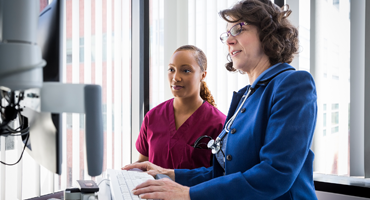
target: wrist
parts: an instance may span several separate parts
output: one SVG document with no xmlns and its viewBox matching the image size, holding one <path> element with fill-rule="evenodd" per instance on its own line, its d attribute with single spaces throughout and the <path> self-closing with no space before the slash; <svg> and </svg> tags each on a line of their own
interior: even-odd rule
<svg viewBox="0 0 370 200">
<path fill-rule="evenodd" d="M 174 181 L 175 181 L 175 176 L 174 169 L 165 169 L 163 173 L 164 174 L 168 176 Z"/>
</svg>

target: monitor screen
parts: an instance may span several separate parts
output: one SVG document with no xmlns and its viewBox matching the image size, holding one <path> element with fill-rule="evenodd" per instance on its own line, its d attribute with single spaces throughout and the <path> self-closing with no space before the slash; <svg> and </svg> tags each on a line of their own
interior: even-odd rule
<svg viewBox="0 0 370 200">
<path fill-rule="evenodd" d="M 40 113 L 29 110 L 24 111 L 29 119 L 30 131 L 30 138 L 26 149 L 36 162 L 53 172 L 57 174 L 61 174 L 62 154 L 62 131 L 61 114 Z M 37 31 L 38 37 L 38 44 L 41 49 L 43 59 L 47 62 L 43 69 L 43 82 L 60 82 L 62 78 L 61 55 L 62 39 L 61 28 L 62 24 L 61 9 L 61 0 L 54 0 L 40 12 Z M 26 141 L 26 136 L 24 136 L 23 141 Z"/>
</svg>

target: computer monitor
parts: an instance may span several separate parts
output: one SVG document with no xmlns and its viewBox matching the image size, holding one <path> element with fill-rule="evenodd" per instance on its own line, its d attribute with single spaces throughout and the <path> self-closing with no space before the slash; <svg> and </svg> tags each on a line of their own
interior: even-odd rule
<svg viewBox="0 0 370 200">
<path fill-rule="evenodd" d="M 61 114 L 51 114 L 52 123 L 50 120 L 50 114 L 40 113 L 29 111 L 28 114 L 32 116 L 29 123 L 33 120 L 35 124 L 30 124 L 30 138 L 26 149 L 36 162 L 43 166 L 52 172 L 61 175 L 62 157 L 62 129 Z M 61 32 L 63 23 L 63 19 L 61 13 L 61 0 L 53 0 L 47 7 L 43 9 L 39 16 L 37 33 L 38 35 L 38 45 L 40 46 L 42 53 L 42 58 L 47 62 L 43 69 L 43 82 L 61 82 L 62 76 L 61 49 L 63 40 Z M 23 141 L 26 141 L 26 136 L 23 136 Z"/>
<path fill-rule="evenodd" d="M 62 153 L 61 120 L 60 116 L 52 113 L 85 113 L 86 134 L 85 139 L 87 169 L 89 176 L 97 176 L 101 174 L 103 161 L 103 124 L 101 104 L 101 86 L 93 84 L 75 84 L 59 83 L 62 76 L 62 60 L 61 49 L 63 42 L 63 37 L 61 33 L 63 22 L 62 12 L 63 8 L 62 0 L 54 0 L 40 13 L 37 31 L 37 4 L 33 1 L 24 1 L 30 5 L 18 7 L 17 1 L 5 1 L 5 9 L 0 9 L 0 16 L 3 16 L 3 21 L 0 17 L 0 29 L 13 33 L 25 33 L 14 38 L 11 34 L 3 34 L 3 39 L 0 43 L 0 85 L 1 96 L 9 103 L 1 108 L 1 114 L 0 135 L 18 135 L 29 136 L 25 141 L 29 153 L 34 160 L 54 173 L 61 174 Z M 8 124 L 20 114 L 27 118 L 19 117 L 20 128 L 9 129 Z M 19 27 L 29 31 L 18 31 Z M 36 31 L 38 36 L 38 41 L 34 38 Z M 25 42 L 17 38 L 25 38 Z M 12 80 L 11 84 L 5 80 Z M 18 8 L 23 9 L 21 13 Z M 2 163 L 8 165 L 15 165 L 6 163 Z M 30 76 L 35 78 L 30 80 Z M 29 105 L 33 103 L 37 106 Z"/>
</svg>

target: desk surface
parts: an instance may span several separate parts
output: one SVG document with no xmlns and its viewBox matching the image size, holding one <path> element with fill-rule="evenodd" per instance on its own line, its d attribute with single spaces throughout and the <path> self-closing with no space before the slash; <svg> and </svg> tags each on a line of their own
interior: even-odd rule
<svg viewBox="0 0 370 200">
<path fill-rule="evenodd" d="M 35 197 L 30 199 L 25 199 L 28 200 L 46 200 L 54 198 L 57 199 L 64 199 L 64 191 L 60 191 L 58 192 L 57 192 L 45 195 L 39 197 Z"/>
<path fill-rule="evenodd" d="M 99 186 L 98 199 L 101 200 L 111 200 L 111 196 L 109 184 L 109 180 L 107 179 L 103 179 L 100 184 Z M 57 192 L 45 195 L 39 197 L 35 197 L 27 200 L 46 200 L 54 198 L 57 199 L 64 199 L 64 191 L 60 191 L 58 192 Z M 100 182 L 99 180 L 98 184 Z"/>
</svg>

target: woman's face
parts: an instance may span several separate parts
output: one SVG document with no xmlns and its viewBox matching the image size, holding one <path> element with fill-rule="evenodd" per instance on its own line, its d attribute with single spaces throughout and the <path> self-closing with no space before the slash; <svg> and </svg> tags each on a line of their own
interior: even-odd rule
<svg viewBox="0 0 370 200">
<path fill-rule="evenodd" d="M 246 72 L 248 72 L 254 68 L 265 55 L 262 48 L 258 33 L 258 30 L 256 26 L 247 24 L 242 26 L 242 31 L 239 35 L 235 36 L 230 35 L 226 42 L 230 56 L 233 62 L 233 68 Z M 228 23 L 227 28 L 228 32 L 232 27 L 240 22 L 236 23 Z"/>
<path fill-rule="evenodd" d="M 200 67 L 196 61 L 192 51 L 188 50 L 182 50 L 174 53 L 171 58 L 168 67 L 168 79 L 170 86 L 172 92 L 175 97 L 185 98 L 195 96 L 200 96 L 200 88 L 201 80 L 205 78 L 207 72 L 202 72 Z"/>
</svg>

